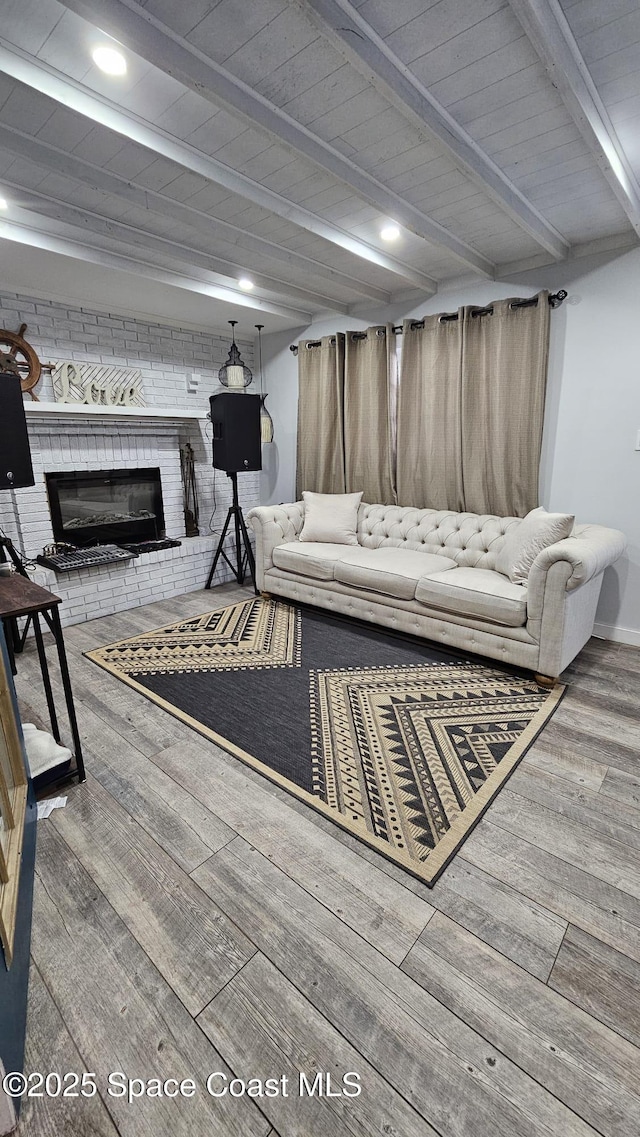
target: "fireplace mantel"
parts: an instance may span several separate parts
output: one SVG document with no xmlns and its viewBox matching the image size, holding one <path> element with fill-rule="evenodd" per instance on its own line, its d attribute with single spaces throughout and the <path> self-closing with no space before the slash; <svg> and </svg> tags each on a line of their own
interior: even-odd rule
<svg viewBox="0 0 640 1137">
<path fill-rule="evenodd" d="M 28 420 L 58 418 L 92 418 L 101 420 L 118 419 L 144 424 L 151 420 L 177 421 L 192 420 L 206 420 L 207 413 L 204 409 L 196 410 L 179 408 L 103 406 L 82 404 L 46 402 L 25 402 L 25 411 Z"/>
</svg>

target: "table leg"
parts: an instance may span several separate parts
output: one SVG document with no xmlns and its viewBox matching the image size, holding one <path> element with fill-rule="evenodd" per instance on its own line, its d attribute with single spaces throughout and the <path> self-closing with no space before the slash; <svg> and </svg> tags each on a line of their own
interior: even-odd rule
<svg viewBox="0 0 640 1137">
<path fill-rule="evenodd" d="M 85 781 L 86 777 L 81 745 L 66 654 L 62 629 L 57 606 L 52 606 L 50 610 L 52 628 L 56 644 L 68 716 L 73 741 L 78 778 L 80 782 Z"/>
<path fill-rule="evenodd" d="M 9 658 L 10 667 L 12 675 L 15 676 L 17 672 L 15 659 L 14 640 L 14 631 L 16 621 L 9 618 L 2 619 L 5 635 L 5 641 Z"/>
<path fill-rule="evenodd" d="M 32 619 L 40 665 L 47 704 L 53 735 L 56 741 L 60 744 L 61 740 L 54 699 L 51 685 L 47 659 L 43 641 L 41 628 L 38 614 L 35 612 Z"/>
</svg>

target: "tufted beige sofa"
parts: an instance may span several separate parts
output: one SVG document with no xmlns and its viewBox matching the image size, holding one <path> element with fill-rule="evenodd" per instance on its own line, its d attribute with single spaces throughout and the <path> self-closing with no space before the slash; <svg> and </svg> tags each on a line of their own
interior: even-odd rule
<svg viewBox="0 0 640 1137">
<path fill-rule="evenodd" d="M 621 532 L 596 525 L 576 525 L 572 536 L 545 549 L 536 557 L 526 585 L 515 584 L 496 570 L 496 559 L 509 529 L 520 524 L 520 519 L 362 503 L 358 511 L 357 546 L 298 541 L 304 518 L 303 502 L 252 509 L 248 515 L 256 536 L 256 573 L 258 590 L 315 605 L 534 671 L 542 682 L 550 682 L 562 672 L 591 636 L 604 569 L 623 553 L 626 540 Z"/>
</svg>

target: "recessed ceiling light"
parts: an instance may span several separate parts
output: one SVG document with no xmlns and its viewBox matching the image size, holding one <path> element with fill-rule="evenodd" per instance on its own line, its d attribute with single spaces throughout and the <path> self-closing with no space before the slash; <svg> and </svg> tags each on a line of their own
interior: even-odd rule
<svg viewBox="0 0 640 1137">
<path fill-rule="evenodd" d="M 397 240 L 400 236 L 400 228 L 395 224 L 387 224 L 380 231 L 380 235 L 383 240 L 390 242 Z"/>
<path fill-rule="evenodd" d="M 251 291 L 254 287 L 254 282 L 249 278 L 244 276 L 238 279 L 238 285 L 242 290 L 247 291 Z"/>
<path fill-rule="evenodd" d="M 109 75 L 118 76 L 124 75 L 127 70 L 127 63 L 124 55 L 117 49 L 109 45 L 100 45 L 93 50 L 92 57 L 95 64 L 104 72 Z"/>
<path fill-rule="evenodd" d="M 0 197 L 0 210 L 4 210 L 8 209 L 8 203 L 7 199 L 1 196 Z"/>
</svg>

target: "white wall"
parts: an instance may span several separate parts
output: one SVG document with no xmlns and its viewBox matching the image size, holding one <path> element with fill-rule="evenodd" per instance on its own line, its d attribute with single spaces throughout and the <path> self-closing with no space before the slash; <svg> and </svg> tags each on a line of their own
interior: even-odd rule
<svg viewBox="0 0 640 1137">
<path fill-rule="evenodd" d="M 597 615 L 599 634 L 640 645 L 640 450 L 634 450 L 640 425 L 640 250 L 633 250 L 614 262 L 595 268 L 570 285 L 572 304 L 566 307 L 564 335 L 558 339 L 551 397 L 553 418 L 548 414 L 548 433 L 543 482 L 551 508 L 570 509 L 579 518 L 623 529 L 630 543 L 625 557 L 607 571 Z"/>
<path fill-rule="evenodd" d="M 579 521 L 598 523 L 622 529 L 630 541 L 626 556 L 606 572 L 597 618 L 597 633 L 640 645 L 640 451 L 634 450 L 640 423 L 640 319 L 637 300 L 640 293 L 640 248 L 621 255 L 578 260 L 530 272 L 506 281 L 461 282 L 408 310 L 372 309 L 356 316 L 340 317 L 289 333 L 277 333 L 264 337 L 266 387 L 276 435 L 261 483 L 261 498 L 264 504 L 292 500 L 295 486 L 295 448 L 297 401 L 297 361 L 288 344 L 349 328 L 359 330 L 371 324 L 451 310 L 465 304 L 484 304 L 493 299 L 534 294 L 539 288 L 567 288 L 570 298 L 552 314 L 549 374 L 540 482 L 540 502 L 549 509 L 574 512 Z"/>
</svg>

